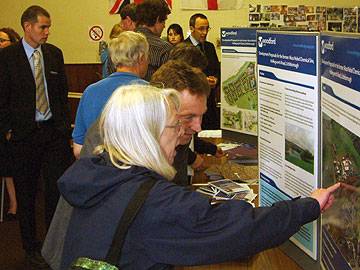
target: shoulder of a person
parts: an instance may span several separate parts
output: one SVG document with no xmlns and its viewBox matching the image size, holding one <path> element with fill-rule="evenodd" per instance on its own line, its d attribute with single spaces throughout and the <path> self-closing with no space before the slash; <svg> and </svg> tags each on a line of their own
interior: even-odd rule
<svg viewBox="0 0 360 270">
<path fill-rule="evenodd" d="M 205 41 L 205 46 L 214 48 L 215 50 L 215 48 L 214 44 L 208 41 Z"/>
<path fill-rule="evenodd" d="M 190 42 L 191 44 L 191 40 L 189 35 L 184 41 L 184 42 L 189 43 Z"/>
<path fill-rule="evenodd" d="M 11 57 L 15 54 L 21 51 L 22 50 L 24 50 L 22 44 L 19 42 L 17 42 L 0 50 L 0 55 L 4 57 L 8 56 L 12 56 Z"/>
<path fill-rule="evenodd" d="M 62 54 L 62 50 L 56 46 L 52 44 L 48 43 L 44 43 L 46 44 L 41 45 L 43 50 L 46 50 L 52 53 Z"/>
</svg>

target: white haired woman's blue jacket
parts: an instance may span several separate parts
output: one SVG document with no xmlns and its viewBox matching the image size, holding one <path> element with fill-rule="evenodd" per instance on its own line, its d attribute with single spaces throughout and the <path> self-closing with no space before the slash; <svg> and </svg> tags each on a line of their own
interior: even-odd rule
<svg viewBox="0 0 360 270">
<path fill-rule="evenodd" d="M 282 201 L 270 207 L 255 208 L 243 201 L 229 201 L 215 206 L 210 204 L 208 198 L 201 194 L 176 185 L 148 169 L 134 166 L 126 170 L 121 170 L 109 164 L 105 155 L 94 157 L 84 158 L 75 162 L 60 179 L 58 183 L 61 194 L 74 208 L 66 235 L 62 259 L 62 269 L 67 269 L 73 260 L 81 256 L 102 260 L 108 250 L 119 220 L 130 199 L 141 183 L 151 176 L 159 180 L 154 186 L 139 213 L 129 229 L 124 245 L 120 265 L 120 269 L 169 269 L 173 265 L 193 265 L 217 263 L 244 258 L 282 243 L 299 230 L 302 225 L 316 219 L 320 214 L 319 202 L 311 198 L 300 199 L 293 201 Z"/>
</svg>

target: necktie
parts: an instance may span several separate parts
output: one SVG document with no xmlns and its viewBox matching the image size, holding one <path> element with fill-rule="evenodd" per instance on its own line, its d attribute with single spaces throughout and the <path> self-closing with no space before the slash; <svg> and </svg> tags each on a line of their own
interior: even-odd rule
<svg viewBox="0 0 360 270">
<path fill-rule="evenodd" d="M 203 53 L 204 51 L 204 49 L 203 44 L 199 43 L 198 43 L 196 47 L 199 48 Z"/>
<path fill-rule="evenodd" d="M 35 50 L 33 54 L 34 69 L 34 73 L 36 88 L 36 108 L 40 113 L 45 114 L 48 110 L 48 102 L 46 96 L 44 83 L 43 72 L 42 73 L 41 56 L 39 50 Z"/>
</svg>

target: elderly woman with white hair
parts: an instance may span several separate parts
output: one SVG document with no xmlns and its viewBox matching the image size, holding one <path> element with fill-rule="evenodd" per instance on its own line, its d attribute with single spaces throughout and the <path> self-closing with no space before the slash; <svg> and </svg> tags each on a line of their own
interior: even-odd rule
<svg viewBox="0 0 360 270">
<path fill-rule="evenodd" d="M 66 234 L 60 269 L 68 269 L 77 258 L 84 257 L 94 260 L 103 260 L 108 251 L 118 224 L 132 196 L 140 185 L 151 178 L 156 181 L 142 207 L 127 232 L 118 266 L 122 269 L 170 269 L 174 265 L 193 265 L 217 263 L 247 257 L 268 248 L 281 244 L 297 231 L 305 224 L 314 220 L 333 203 L 332 193 L 339 185 L 314 191 L 312 197 L 279 202 L 271 207 L 254 208 L 245 201 L 229 201 L 215 206 L 203 195 L 172 183 L 171 179 L 175 175 L 175 171 L 171 165 L 176 153 L 175 148 L 184 129 L 176 116 L 179 106 L 179 96 L 177 91 L 168 89 L 158 89 L 151 86 L 132 85 L 119 87 L 110 98 L 101 115 L 100 128 L 103 144 L 97 148 L 95 156 L 82 158 L 74 163 L 59 180 L 58 184 L 61 194 L 74 208 Z"/>
</svg>

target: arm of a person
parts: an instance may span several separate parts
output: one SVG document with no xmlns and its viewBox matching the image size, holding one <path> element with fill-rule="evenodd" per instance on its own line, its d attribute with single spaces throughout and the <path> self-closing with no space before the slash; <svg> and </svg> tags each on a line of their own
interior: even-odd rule
<svg viewBox="0 0 360 270">
<path fill-rule="evenodd" d="M 61 99 L 63 103 L 64 117 L 65 124 L 67 128 L 67 132 L 68 132 L 67 136 L 71 137 L 71 116 L 68 94 L 69 89 L 68 88 L 68 84 L 65 69 L 63 54 L 61 50 L 59 50 L 60 57 L 59 70 L 60 81 L 61 83 L 62 95 Z"/>
<path fill-rule="evenodd" d="M 96 147 L 102 144 L 99 128 L 99 117 L 90 127 L 87 131 L 86 134 L 83 146 L 81 149 L 80 156 L 81 157 L 93 155 L 93 153 Z"/>
<path fill-rule="evenodd" d="M 8 73 L 7 67 L 8 67 L 7 60 L 4 54 L 0 52 L 0 107 L 0 135 L 4 138 L 6 137 L 11 128 L 10 113 L 9 108 L 10 100 L 9 102 L 11 89 L 10 84 L 10 76 Z"/>
<path fill-rule="evenodd" d="M 104 41 L 100 41 L 99 44 L 99 52 L 101 63 L 104 63 L 105 61 L 108 57 L 108 47 L 106 42 Z"/>
<path fill-rule="evenodd" d="M 217 55 L 216 50 L 214 45 L 212 44 L 213 55 L 213 59 L 212 63 L 213 73 L 212 75 L 217 78 L 217 81 L 219 84 L 220 80 L 220 62 Z"/>
<path fill-rule="evenodd" d="M 215 88 L 220 82 L 220 63 L 218 59 L 215 47 L 212 43 L 207 43 L 207 49 L 205 50 L 209 51 L 206 53 L 207 57 L 209 63 L 205 73 L 207 74 L 207 78 L 210 86 L 211 88 Z"/>
<path fill-rule="evenodd" d="M 80 144 L 76 144 L 78 143 L 73 142 L 73 153 L 76 159 L 79 159 L 80 158 L 80 154 L 82 147 L 82 145 Z"/>
<path fill-rule="evenodd" d="M 188 157 L 187 164 L 190 165 L 191 165 L 195 162 L 197 154 L 191 149 L 189 147 L 188 152 Z"/>
<path fill-rule="evenodd" d="M 194 148 L 197 153 L 204 154 L 210 154 L 218 158 L 219 158 L 225 155 L 221 148 L 210 142 L 203 140 L 200 138 L 196 136 L 195 136 Z"/>
<path fill-rule="evenodd" d="M 281 244 L 299 230 L 301 226 L 316 219 L 320 214 L 319 202 L 311 198 L 277 202 L 272 207 L 264 207 L 254 208 L 249 204 L 243 201 L 230 201 L 214 206 L 209 203 L 208 199 L 201 195 L 183 191 L 173 192 L 167 189 L 169 199 L 158 198 L 163 200 L 157 204 L 157 211 L 152 213 L 148 220 L 143 238 L 145 247 L 149 255 L 157 261 L 173 265 L 186 265 L 211 264 L 243 258 L 253 255 L 261 251 Z"/>
<path fill-rule="evenodd" d="M 189 148 L 188 153 L 188 160 L 187 164 L 191 166 L 193 170 L 201 170 L 207 168 L 203 165 L 205 165 L 204 160 L 201 156 L 193 151 Z"/>
<path fill-rule="evenodd" d="M 197 136 L 194 136 L 194 149 L 197 153 L 204 154 L 208 154 L 215 155 L 217 151 L 217 146 L 214 144 L 210 142 L 203 140 Z"/>
<path fill-rule="evenodd" d="M 86 129 L 83 118 L 83 108 L 82 103 L 83 99 L 80 99 L 79 105 L 77 111 L 75 121 L 75 126 L 72 134 L 73 142 L 73 150 L 74 156 L 79 160 L 81 148 L 84 143 L 85 133 L 86 135 Z"/>
</svg>

